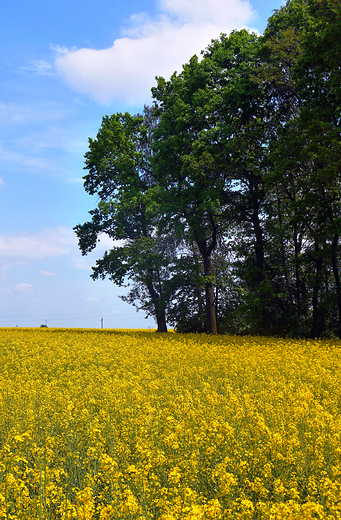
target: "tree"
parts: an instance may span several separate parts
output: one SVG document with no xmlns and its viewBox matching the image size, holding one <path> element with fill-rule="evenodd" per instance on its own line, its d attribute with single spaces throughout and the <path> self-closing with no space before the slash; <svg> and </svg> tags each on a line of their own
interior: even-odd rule
<svg viewBox="0 0 341 520">
<path fill-rule="evenodd" d="M 340 204 L 341 174 L 340 42 L 341 6 L 339 0 L 289 0 L 269 20 L 264 36 L 259 37 L 245 30 L 233 32 L 211 42 L 200 60 L 195 56 L 167 81 L 160 77 L 153 91 L 154 108 L 145 110 L 142 116 L 119 114 L 104 118 L 96 140 L 90 140 L 86 161 L 85 189 L 100 198 L 98 206 L 90 212 L 92 220 L 75 228 L 83 254 L 90 252 L 103 232 L 116 241 L 115 246 L 96 262 L 92 278 L 109 276 L 117 285 L 131 284 L 129 293 L 122 298 L 154 316 L 161 332 L 166 330 L 166 313 L 170 324 L 183 331 L 235 332 L 308 335 L 341 334 L 341 281 L 340 266 L 341 208 Z"/>
<path fill-rule="evenodd" d="M 165 210 L 171 223 L 175 218 L 181 221 L 184 233 L 196 243 L 203 260 L 203 275 L 206 280 L 205 290 L 208 331 L 216 332 L 216 311 L 214 297 L 215 278 L 213 274 L 212 259 L 218 241 L 229 227 L 247 221 L 251 223 L 254 236 L 255 273 L 253 290 L 257 290 L 261 304 L 262 326 L 264 330 L 271 328 L 266 305 L 264 247 L 260 217 L 264 195 L 262 183 L 262 173 L 265 167 L 264 126 L 260 113 L 262 109 L 261 90 L 252 76 L 257 59 L 257 36 L 244 31 L 235 31 L 228 37 L 223 34 L 219 40 L 213 41 L 204 53 L 201 62 L 195 55 L 179 74 L 174 74 L 168 82 L 159 77 L 157 87 L 152 89 L 160 121 L 155 133 L 154 150 L 155 169 L 158 182 L 162 186 Z"/>
<path fill-rule="evenodd" d="M 211 257 L 216 246 L 220 227 L 219 220 L 220 206 L 219 193 L 220 189 L 216 184 L 217 180 L 209 156 L 204 154 L 195 155 L 196 139 L 200 132 L 210 130 L 211 122 L 207 120 L 207 111 L 200 109 L 208 100 L 205 82 L 207 74 L 203 73 L 197 58 L 193 57 L 180 75 L 174 74 L 167 83 L 163 78 L 158 78 L 158 86 L 152 91 L 157 107 L 157 113 L 160 118 L 159 124 L 154 133 L 153 159 L 158 183 L 162 189 L 161 196 L 167 225 L 190 243 L 195 242 L 202 259 L 205 294 L 206 320 L 207 332 L 217 334 L 217 324 L 214 291 L 214 280 Z"/>
<path fill-rule="evenodd" d="M 275 189 L 282 207 L 286 207 L 285 218 L 291 230 L 296 282 L 294 291 L 298 313 L 301 319 L 307 319 L 311 308 L 311 336 L 317 337 L 336 328 L 337 334 L 341 336 L 341 300 L 339 266 L 339 238 L 341 227 L 339 200 L 341 155 L 340 140 L 340 95 L 339 82 L 340 78 L 339 61 L 333 58 L 340 55 L 340 47 L 337 31 L 340 26 L 340 4 L 331 0 L 293 0 L 270 19 L 265 35 L 265 45 L 268 51 L 261 75 L 265 83 L 265 89 L 270 93 L 275 114 L 281 106 L 289 106 L 292 99 L 291 108 L 281 111 L 281 117 L 271 116 L 277 130 L 271 143 L 273 163 L 271 173 L 268 177 L 268 185 Z M 332 325 L 336 299 L 338 310 L 338 326 Z M 307 302 L 308 294 L 311 299 L 311 307 Z M 330 297 L 335 290 L 336 298 Z"/>
<path fill-rule="evenodd" d="M 179 253 L 174 268 L 172 280 L 173 287 L 172 296 L 168 309 L 168 319 L 179 332 L 207 332 L 206 299 L 205 290 L 206 282 L 203 272 L 202 257 L 196 243 L 192 242 L 184 245 Z M 229 244 L 221 239 L 212 254 L 212 274 L 214 278 L 215 305 L 217 318 L 217 324 L 219 332 L 234 332 L 238 331 L 233 314 L 238 304 L 237 292 L 231 271 Z"/>
<path fill-rule="evenodd" d="M 158 200 L 158 189 L 151 162 L 151 139 L 153 127 L 158 123 L 153 110 L 146 107 L 143 114 L 135 116 L 119 113 L 104 117 L 96 139 L 89 139 L 89 150 L 85 155 L 85 169 L 89 171 L 84 177 L 84 189 L 91 195 L 97 194 L 100 200 L 97 207 L 89 212 L 92 220 L 74 228 L 79 240 L 79 246 L 83 255 L 93 250 L 103 232 L 115 241 L 114 248 L 105 252 L 103 258 L 97 260 L 92 275 L 92 279 L 109 277 L 113 282 L 120 286 L 133 283 L 132 290 L 122 299 L 134 304 L 156 319 L 158 332 L 166 332 L 166 310 L 169 297 L 167 292 L 171 265 L 175 255 L 175 242 L 171 233 L 160 237 L 158 233 L 158 226 L 161 216 L 161 209 Z"/>
</svg>

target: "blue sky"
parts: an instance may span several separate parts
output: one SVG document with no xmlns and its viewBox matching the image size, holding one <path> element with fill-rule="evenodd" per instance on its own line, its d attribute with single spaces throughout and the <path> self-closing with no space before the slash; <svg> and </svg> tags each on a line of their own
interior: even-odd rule
<svg viewBox="0 0 341 520">
<path fill-rule="evenodd" d="M 284 3 L 277 0 L 161 0 L 157 1 L 79 0 L 33 0 L 26 2 L 12 0 L 2 3 L 0 25 L 1 58 L 0 66 L 0 326 L 39 326 L 46 323 L 52 327 L 99 327 L 103 316 L 104 327 L 154 327 L 154 321 L 121 301 L 117 296 L 125 292 L 108 281 L 94 281 L 90 278 L 91 266 L 110 244 L 109 240 L 102 240 L 98 249 L 86 257 L 81 256 L 72 227 L 88 220 L 88 211 L 97 205 L 97 200 L 85 193 L 82 182 L 84 159 L 89 136 L 95 138 L 103 115 L 127 111 L 138 113 L 150 100 L 150 88 L 155 85 L 155 75 L 168 77 L 193 55 L 197 54 L 221 33 L 244 27 L 263 33 L 268 17 Z"/>
</svg>

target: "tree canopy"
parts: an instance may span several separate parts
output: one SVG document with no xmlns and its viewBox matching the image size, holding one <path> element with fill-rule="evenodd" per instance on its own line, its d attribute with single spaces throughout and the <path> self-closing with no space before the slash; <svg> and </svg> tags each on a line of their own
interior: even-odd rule
<svg viewBox="0 0 341 520">
<path fill-rule="evenodd" d="M 91 220 L 75 228 L 82 254 L 92 251 L 102 233 L 109 235 L 116 244 L 94 265 L 92 278 L 108 276 L 117 285 L 131 284 L 125 299 L 155 318 L 159 331 L 167 331 L 166 321 L 180 331 L 248 333 L 313 336 L 341 335 L 340 237 L 341 233 L 341 147 L 340 138 L 341 104 L 340 49 L 341 5 L 334 0 L 292 0 L 270 17 L 264 35 L 258 36 L 245 30 L 235 31 L 211 42 L 200 58 L 195 56 L 168 80 L 160 77 L 152 90 L 153 107 L 145 107 L 143 115 L 117 114 L 104 117 L 96 139 L 90 140 L 85 162 L 84 186 L 87 192 L 98 196 L 99 204 L 90 212 Z"/>
</svg>

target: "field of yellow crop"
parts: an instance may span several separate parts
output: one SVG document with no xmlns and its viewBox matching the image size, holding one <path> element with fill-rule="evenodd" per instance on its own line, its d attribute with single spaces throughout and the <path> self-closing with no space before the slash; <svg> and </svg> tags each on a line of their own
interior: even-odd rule
<svg viewBox="0 0 341 520">
<path fill-rule="evenodd" d="M 341 341 L 305 341 L 242 337 L 166 334 L 143 331 L 67 329 L 0 329 L 0 518 L 13 520 L 52 519 L 103 520 L 138 519 L 143 520 L 276 519 L 341 519 Z"/>
</svg>

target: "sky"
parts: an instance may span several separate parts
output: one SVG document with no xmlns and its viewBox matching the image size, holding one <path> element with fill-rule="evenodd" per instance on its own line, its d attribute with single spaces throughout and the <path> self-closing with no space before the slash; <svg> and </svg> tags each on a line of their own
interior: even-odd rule
<svg viewBox="0 0 341 520">
<path fill-rule="evenodd" d="M 245 28 L 262 34 L 268 19 L 285 1 L 275 0 L 127 0 L 58 0 L 13 0 L 2 3 L 0 25 L 0 200 L 0 327 L 40 327 L 80 327 L 103 328 L 155 328 L 155 322 L 119 298 L 127 289 L 114 286 L 109 280 L 93 281 L 90 277 L 91 267 L 112 244 L 105 236 L 95 251 L 86 256 L 81 256 L 73 227 L 90 219 L 88 213 L 99 201 L 86 193 L 83 186 L 84 156 L 88 148 L 88 137 L 95 138 L 103 117 L 118 112 L 139 113 L 151 100 L 150 89 L 156 85 L 155 76 L 169 77 L 175 71 L 179 72 L 192 55 L 198 54 L 222 33 L 229 34 L 231 30 Z"/>
</svg>

